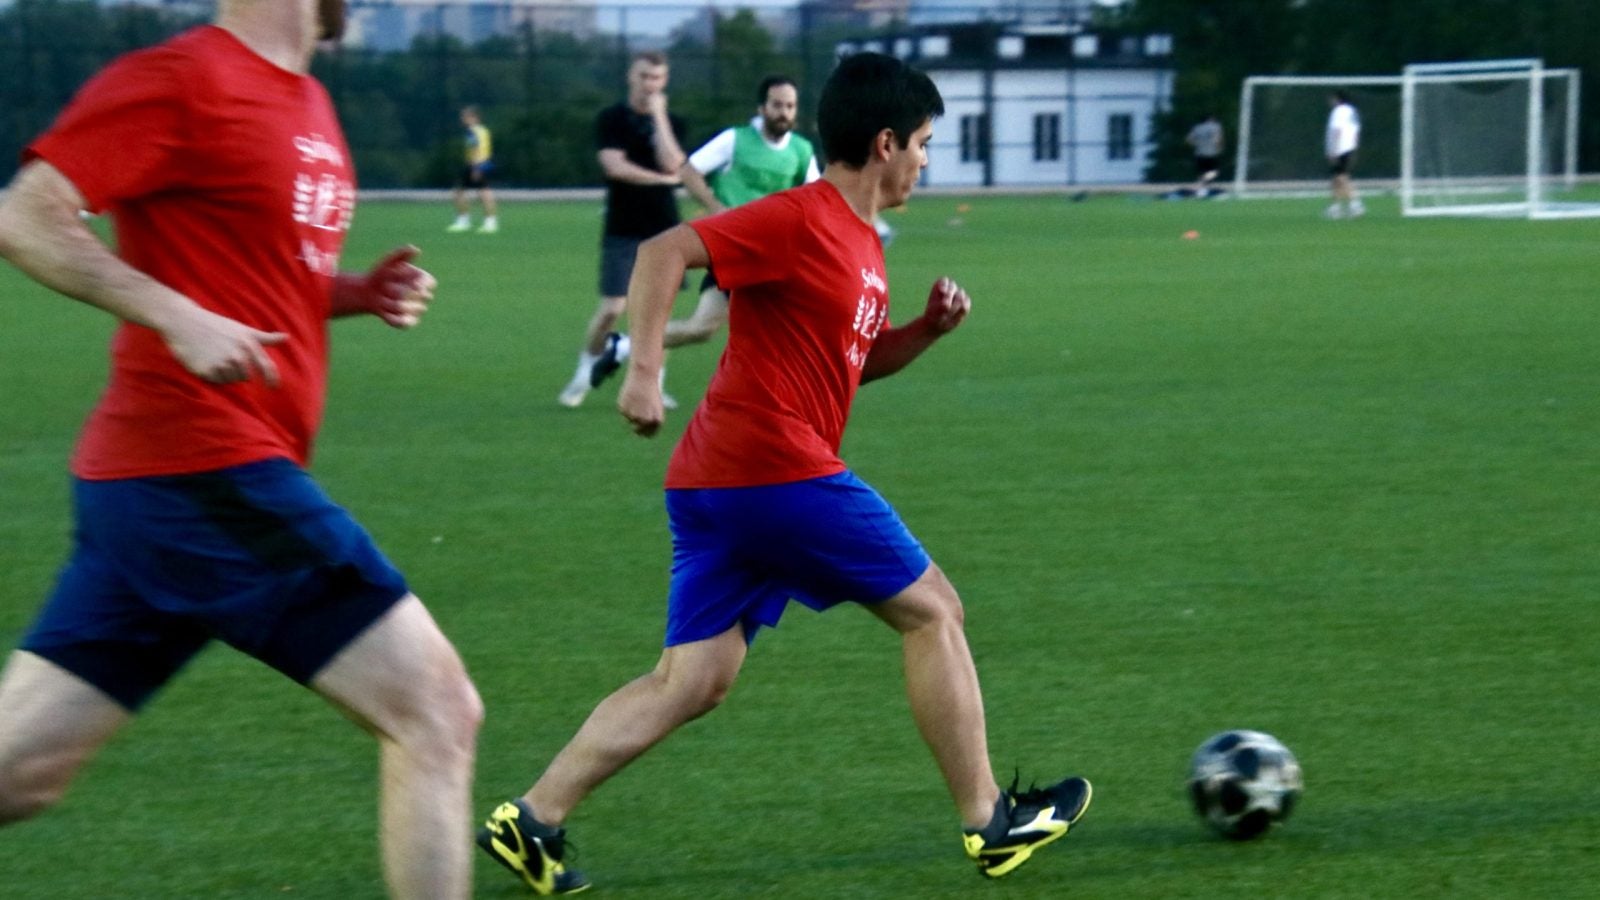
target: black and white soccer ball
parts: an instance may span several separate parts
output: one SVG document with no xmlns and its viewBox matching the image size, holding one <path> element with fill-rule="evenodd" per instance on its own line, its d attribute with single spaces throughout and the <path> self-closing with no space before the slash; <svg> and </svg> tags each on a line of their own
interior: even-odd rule
<svg viewBox="0 0 1600 900">
<path fill-rule="evenodd" d="M 1282 822 L 1290 816 L 1303 789 L 1302 773 L 1299 764 L 1288 748 L 1272 735 L 1252 730 L 1232 730 L 1215 735 L 1203 742 L 1193 755 L 1188 785 L 1195 811 L 1210 827 L 1229 839 L 1250 840 L 1263 834 L 1276 822 Z"/>
</svg>

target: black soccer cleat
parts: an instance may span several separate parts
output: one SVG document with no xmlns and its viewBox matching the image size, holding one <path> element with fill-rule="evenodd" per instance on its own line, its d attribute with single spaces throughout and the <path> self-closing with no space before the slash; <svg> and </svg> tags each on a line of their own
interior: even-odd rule
<svg viewBox="0 0 1600 900">
<path fill-rule="evenodd" d="M 966 854 L 977 863 L 981 874 L 991 878 L 1001 878 L 1026 862 L 1036 850 L 1066 835 L 1070 827 L 1078 821 L 1090 805 L 1093 789 L 1088 781 L 1080 777 L 1071 777 L 1049 787 L 1018 792 L 1016 782 L 1002 794 L 990 823 L 981 830 L 967 830 L 963 835 Z"/>
<path fill-rule="evenodd" d="M 521 799 L 506 802 L 497 807 L 477 833 L 476 841 L 490 856 L 520 877 L 537 895 L 572 894 L 588 889 L 591 884 L 582 873 L 564 867 L 565 831 L 539 823 L 529 807 Z"/>
<path fill-rule="evenodd" d="M 606 337 L 604 349 L 591 367 L 589 377 L 590 387 L 597 388 L 620 368 L 628 354 L 629 344 L 627 337 L 616 332 L 609 332 Z"/>
</svg>

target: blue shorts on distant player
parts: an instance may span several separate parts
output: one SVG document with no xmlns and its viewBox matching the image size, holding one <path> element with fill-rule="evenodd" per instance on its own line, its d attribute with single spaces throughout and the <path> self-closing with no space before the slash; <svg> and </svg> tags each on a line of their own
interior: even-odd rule
<svg viewBox="0 0 1600 900">
<path fill-rule="evenodd" d="M 668 489 L 667 503 L 674 550 L 665 645 L 670 646 L 711 638 L 741 623 L 747 642 L 761 626 L 776 626 L 790 598 L 819 611 L 845 601 L 872 603 L 892 598 L 916 581 L 928 569 L 930 558 L 886 501 L 852 472 L 785 484 L 740 488 Z"/>
<path fill-rule="evenodd" d="M 20 646 L 87 680 L 129 710 L 136 710 L 211 639 L 220 639 L 305 684 L 353 639 L 408 593 L 405 581 L 348 513 L 326 497 L 306 472 L 289 460 L 273 459 L 205 473 L 102 481 L 74 481 L 75 545 L 54 592 Z"/>
</svg>

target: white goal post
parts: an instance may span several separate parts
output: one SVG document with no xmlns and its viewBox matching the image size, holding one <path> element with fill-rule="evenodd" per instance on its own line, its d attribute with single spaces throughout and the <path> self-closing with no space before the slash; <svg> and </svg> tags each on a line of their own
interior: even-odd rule
<svg viewBox="0 0 1600 900">
<path fill-rule="evenodd" d="M 1401 77 L 1401 148 L 1400 197 L 1403 216 L 1511 216 L 1541 219 L 1600 216 L 1600 204 L 1569 199 L 1577 183 L 1577 134 L 1580 82 L 1578 69 L 1548 69 L 1536 58 L 1406 65 Z"/>
</svg>

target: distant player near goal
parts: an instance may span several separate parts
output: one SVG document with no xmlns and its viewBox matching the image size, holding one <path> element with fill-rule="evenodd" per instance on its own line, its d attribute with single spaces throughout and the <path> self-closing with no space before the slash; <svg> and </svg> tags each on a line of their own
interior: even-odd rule
<svg viewBox="0 0 1600 900">
<path fill-rule="evenodd" d="M 1040 848 L 1065 836 L 1090 805 L 1091 785 L 1077 776 L 1040 789 L 1002 789 L 991 767 L 982 697 L 956 590 L 885 500 L 846 466 L 837 453 L 857 386 L 898 373 L 962 323 L 971 307 L 968 294 L 948 278 L 936 279 L 918 316 L 891 327 L 883 248 L 870 223 L 880 209 L 904 204 L 927 163 L 927 144 L 944 103 L 931 79 L 891 56 L 863 52 L 842 60 L 822 90 L 818 127 L 829 162 L 820 180 L 673 228 L 642 244 L 627 298 L 635 349 L 617 404 L 638 435 L 653 436 L 665 418 L 659 383 L 666 323 L 686 269 L 712 267 L 731 294 L 729 343 L 706 394 L 672 456 L 664 485 L 674 553 L 663 651 L 656 667 L 606 697 L 526 793 L 495 808 L 478 835 L 479 845 L 539 894 L 571 893 L 589 886 L 583 875 L 566 868 L 564 822 L 591 792 L 682 725 L 718 707 L 738 676 L 759 628 L 776 625 L 792 598 L 818 611 L 856 601 L 900 636 L 910 711 L 957 808 L 965 853 L 987 877 L 1006 876 Z M 882 803 L 868 803 L 871 814 L 897 815 Z"/>
<path fill-rule="evenodd" d="M 1325 153 L 1329 163 L 1332 203 L 1324 213 L 1329 219 L 1352 218 L 1364 215 L 1365 209 L 1354 188 L 1350 177 L 1359 141 L 1361 126 L 1359 112 L 1345 91 L 1337 90 L 1328 94 L 1330 113 L 1325 134 Z"/>
<path fill-rule="evenodd" d="M 1209 196 L 1210 186 L 1219 176 L 1224 143 L 1224 130 L 1216 114 L 1210 114 L 1190 130 L 1185 139 L 1193 150 L 1196 175 L 1196 180 L 1193 190 L 1195 196 L 1202 198 Z"/>
</svg>

